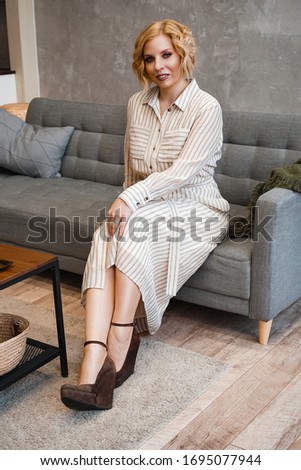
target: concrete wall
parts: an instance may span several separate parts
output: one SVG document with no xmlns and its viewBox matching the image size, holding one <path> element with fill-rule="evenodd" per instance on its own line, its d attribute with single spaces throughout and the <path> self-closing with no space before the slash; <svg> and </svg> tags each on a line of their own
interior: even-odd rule
<svg viewBox="0 0 301 470">
<path fill-rule="evenodd" d="M 191 26 L 196 38 L 199 52 L 196 77 L 200 87 L 212 94 L 219 100 L 223 108 L 229 110 L 256 111 L 283 113 L 301 113 L 301 0 L 184 0 L 177 2 L 169 0 L 35 0 L 35 11 L 41 96 L 80 101 L 125 104 L 131 94 L 141 88 L 131 72 L 131 62 L 134 39 L 143 27 L 151 21 L 170 17 Z"/>
</svg>

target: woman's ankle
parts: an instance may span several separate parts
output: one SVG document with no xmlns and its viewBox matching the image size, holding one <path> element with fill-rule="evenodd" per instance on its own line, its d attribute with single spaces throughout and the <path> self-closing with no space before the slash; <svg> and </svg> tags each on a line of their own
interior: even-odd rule
<svg viewBox="0 0 301 470">
<path fill-rule="evenodd" d="M 103 348 L 96 344 L 90 344 L 85 346 L 84 353 L 82 361 L 80 373 L 79 384 L 90 384 L 95 383 L 96 378 L 103 365 L 104 362 L 107 355 L 107 351 Z"/>
<path fill-rule="evenodd" d="M 114 326 L 110 331 L 108 339 L 108 353 L 114 362 L 116 367 L 116 371 L 120 370 L 123 364 L 127 354 L 130 344 L 133 332 L 133 327 L 115 328 Z"/>
</svg>

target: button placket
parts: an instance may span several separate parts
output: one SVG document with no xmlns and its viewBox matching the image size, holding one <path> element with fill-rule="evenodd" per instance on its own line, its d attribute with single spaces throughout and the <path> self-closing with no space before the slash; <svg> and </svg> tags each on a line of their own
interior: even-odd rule
<svg viewBox="0 0 301 470">
<path fill-rule="evenodd" d="M 162 124 L 161 122 L 157 125 L 159 126 L 157 130 L 158 131 L 154 133 L 155 137 L 157 134 L 157 137 L 155 141 L 153 143 L 151 160 L 150 167 L 148 168 L 153 169 L 154 166 L 156 169 L 156 162 L 159 151 L 161 144 L 163 132 L 162 131 Z"/>
<path fill-rule="evenodd" d="M 170 112 L 165 112 L 161 121 L 160 126 L 158 130 L 159 138 L 156 147 L 156 153 L 154 157 L 156 160 L 157 162 L 157 158 L 159 155 L 162 141 L 164 138 L 165 130 L 168 125 L 168 123 L 172 117 L 172 113 L 173 109 L 172 108 Z M 167 109 L 174 107 L 174 103 L 170 108 Z"/>
<path fill-rule="evenodd" d="M 153 154 L 154 150 L 156 147 L 156 134 L 157 133 L 152 130 L 152 123 L 149 124 L 150 133 L 150 137 L 148 141 L 144 158 L 145 172 L 148 173 L 148 170 L 152 170 L 153 166 Z M 157 120 L 158 118 L 156 106 L 151 105 L 151 107 L 156 115 L 157 115 Z"/>
<path fill-rule="evenodd" d="M 157 132 L 154 132 L 154 137 L 152 140 L 150 147 L 152 149 L 149 161 L 149 169 L 152 170 L 157 168 L 157 160 L 161 146 L 162 141 L 164 137 L 165 129 L 167 126 L 169 121 L 172 117 L 172 111 L 174 111 L 175 103 L 174 103 L 167 109 L 171 111 L 169 111 L 164 113 L 163 116 L 158 119 L 157 123 L 158 129 L 157 127 Z"/>
</svg>

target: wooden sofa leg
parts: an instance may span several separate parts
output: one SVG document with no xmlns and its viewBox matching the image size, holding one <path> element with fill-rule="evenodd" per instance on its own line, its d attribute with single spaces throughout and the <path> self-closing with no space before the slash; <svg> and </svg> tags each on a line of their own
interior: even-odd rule
<svg viewBox="0 0 301 470">
<path fill-rule="evenodd" d="M 263 345 L 266 345 L 268 342 L 271 329 L 272 323 L 273 320 L 267 321 L 259 320 L 258 327 L 259 343 Z"/>
</svg>

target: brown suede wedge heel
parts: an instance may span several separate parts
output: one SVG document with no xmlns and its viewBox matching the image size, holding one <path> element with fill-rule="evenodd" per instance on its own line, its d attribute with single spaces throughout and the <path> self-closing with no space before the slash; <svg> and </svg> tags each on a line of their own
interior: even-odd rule
<svg viewBox="0 0 301 470">
<path fill-rule="evenodd" d="M 88 384 L 78 385 L 66 384 L 61 387 L 61 400 L 67 407 L 76 410 L 104 410 L 112 408 L 113 400 L 113 394 L 115 385 L 116 371 L 114 363 L 111 358 L 107 356 L 101 369 L 98 374 L 94 384 Z M 103 342 L 91 340 L 84 343 L 84 346 L 93 343 L 103 345 L 107 350 L 107 346 Z"/>
<path fill-rule="evenodd" d="M 140 343 L 140 337 L 139 333 L 135 330 L 134 323 L 125 324 L 121 324 L 112 322 L 111 324 L 114 326 L 125 327 L 134 327 L 132 336 L 130 344 L 125 360 L 121 369 L 116 373 L 115 384 L 115 388 L 120 386 L 133 374 L 135 366 L 136 359 Z"/>
</svg>

